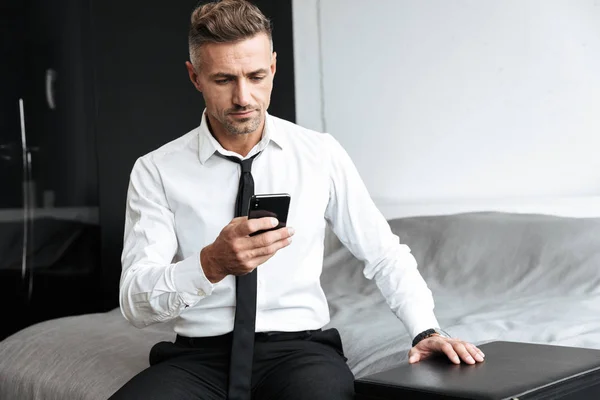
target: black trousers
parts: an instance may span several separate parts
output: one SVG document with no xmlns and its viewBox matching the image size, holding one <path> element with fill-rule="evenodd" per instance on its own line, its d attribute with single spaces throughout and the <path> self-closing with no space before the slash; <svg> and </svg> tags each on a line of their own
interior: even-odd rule
<svg viewBox="0 0 600 400">
<path fill-rule="evenodd" d="M 354 400 L 354 377 L 346 363 L 339 334 L 336 329 L 287 333 L 256 333 L 252 383 L 252 398 L 256 400 Z M 112 396 L 111 400 L 131 399 L 160 400 L 212 400 L 227 398 L 228 371 L 231 348 L 231 334 L 221 336 L 202 338 L 187 338 L 178 336 L 175 342 L 159 342 L 151 349 L 150 358 L 151 366 L 134 377 Z"/>
</svg>

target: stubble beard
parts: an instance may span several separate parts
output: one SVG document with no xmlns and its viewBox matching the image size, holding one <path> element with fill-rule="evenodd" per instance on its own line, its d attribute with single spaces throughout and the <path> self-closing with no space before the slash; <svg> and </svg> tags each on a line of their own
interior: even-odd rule
<svg viewBox="0 0 600 400">
<path fill-rule="evenodd" d="M 257 115 L 253 117 L 236 120 L 231 120 L 226 114 L 223 125 L 227 132 L 233 135 L 243 135 L 252 133 L 256 131 L 259 127 L 261 123 L 262 117 L 262 113 L 258 110 Z"/>
</svg>

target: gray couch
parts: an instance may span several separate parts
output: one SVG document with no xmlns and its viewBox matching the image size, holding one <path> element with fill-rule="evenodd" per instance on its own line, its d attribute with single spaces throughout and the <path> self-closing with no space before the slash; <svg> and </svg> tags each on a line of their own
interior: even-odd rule
<svg viewBox="0 0 600 400">
<path fill-rule="evenodd" d="M 566 218 L 550 216 L 500 213 L 466 213 L 447 216 L 401 218 L 390 221 L 390 226 L 412 250 L 436 299 L 436 314 L 441 323 L 452 335 L 477 343 L 499 339 L 595 348 L 600 347 L 600 218 Z M 29 327 L 0 342 L 0 399 L 105 399 L 138 372 L 148 366 L 148 353 L 154 343 L 175 338 L 170 324 L 155 325 L 139 330 L 130 325 L 116 309 L 107 313 L 64 318 L 45 322 Z M 349 365 L 358 378 L 405 362 L 410 340 L 401 322 L 393 315 L 373 282 L 366 280 L 362 274 L 362 263 L 333 238 L 328 243 L 321 282 L 330 302 L 331 325 L 340 329 Z"/>
</svg>

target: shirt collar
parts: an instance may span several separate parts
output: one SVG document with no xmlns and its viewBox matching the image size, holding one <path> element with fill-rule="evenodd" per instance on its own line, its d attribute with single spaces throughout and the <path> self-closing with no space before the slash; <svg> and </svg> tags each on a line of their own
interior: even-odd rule
<svg viewBox="0 0 600 400">
<path fill-rule="evenodd" d="M 216 152 L 226 155 L 231 155 L 240 156 L 235 153 L 224 149 L 211 133 L 208 127 L 207 120 L 206 109 L 203 113 L 201 124 L 198 128 L 199 152 L 199 160 L 202 165 Z M 266 113 L 266 119 L 265 126 L 261 140 L 257 144 L 250 152 L 246 158 L 250 157 L 266 148 L 271 142 L 282 150 L 285 146 L 285 142 L 284 135 L 276 129 L 273 117 Z"/>
</svg>

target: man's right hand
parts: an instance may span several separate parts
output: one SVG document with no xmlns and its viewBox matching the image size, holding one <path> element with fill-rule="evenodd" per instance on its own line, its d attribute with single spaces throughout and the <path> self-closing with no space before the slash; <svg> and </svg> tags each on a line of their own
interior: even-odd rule
<svg viewBox="0 0 600 400">
<path fill-rule="evenodd" d="M 261 230 L 271 229 L 278 224 L 277 219 L 268 217 L 255 219 L 249 219 L 245 217 L 239 217 L 233 219 L 220 233 L 214 242 L 203 249 L 200 254 L 201 264 L 206 277 L 213 283 L 219 282 L 228 275 L 244 275 L 249 273 L 272 257 L 279 250 L 291 244 L 294 228 L 286 227 L 252 236 L 248 235 Z"/>
</svg>

